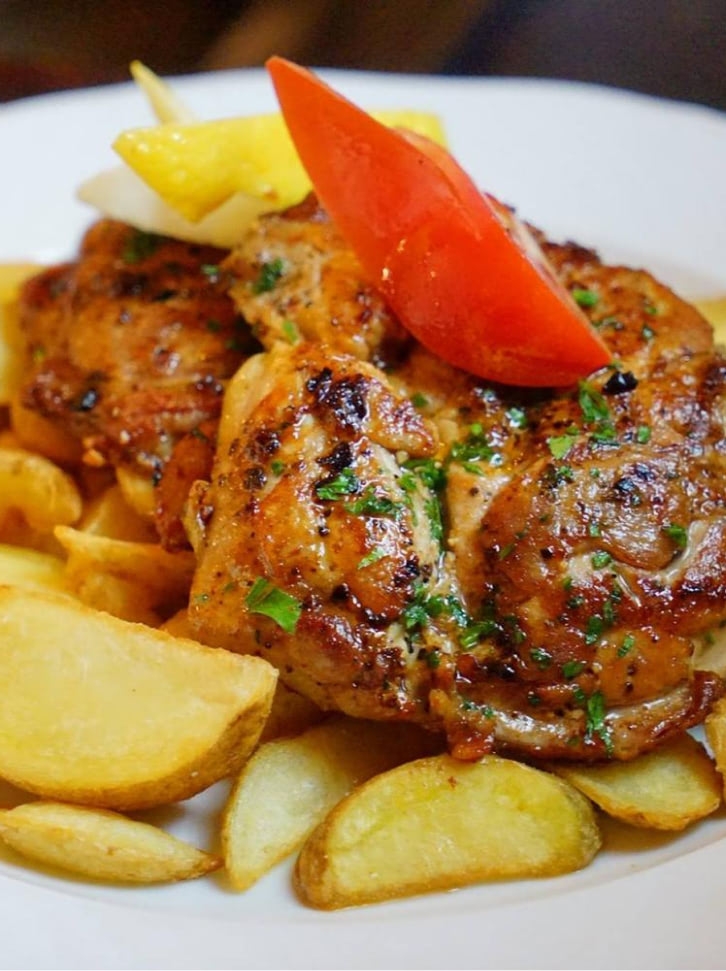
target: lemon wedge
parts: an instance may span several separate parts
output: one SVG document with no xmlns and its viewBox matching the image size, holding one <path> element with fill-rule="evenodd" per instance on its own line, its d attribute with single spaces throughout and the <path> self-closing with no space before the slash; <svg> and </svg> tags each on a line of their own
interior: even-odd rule
<svg viewBox="0 0 726 971">
<path fill-rule="evenodd" d="M 131 62 L 129 70 L 134 80 L 146 97 L 153 112 L 159 122 L 164 123 L 189 123 L 197 120 L 194 113 L 162 78 L 141 62 L 137 60 Z"/>
<path fill-rule="evenodd" d="M 282 208 L 300 201 L 312 187 L 294 147 L 280 113 L 192 123 L 169 123 L 151 127 L 127 130 L 118 136 L 113 147 L 130 168 L 174 210 L 191 223 L 199 221 L 237 193 L 243 193 L 264 202 L 267 209 Z M 432 113 L 407 110 L 372 112 L 378 120 L 392 127 L 404 127 L 444 144 L 445 138 L 440 120 Z"/>
<path fill-rule="evenodd" d="M 716 299 L 700 300 L 694 301 L 694 305 L 713 326 L 715 339 L 719 343 L 726 343 L 726 297 L 714 298 Z"/>
</svg>

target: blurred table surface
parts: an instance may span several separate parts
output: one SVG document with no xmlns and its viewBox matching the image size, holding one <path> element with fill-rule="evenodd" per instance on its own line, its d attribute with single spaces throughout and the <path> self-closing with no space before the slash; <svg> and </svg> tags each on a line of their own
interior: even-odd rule
<svg viewBox="0 0 726 971">
<path fill-rule="evenodd" d="M 213 4 L 195 0 L 167 0 L 160 6 L 141 0 L 0 0 L 0 101 L 53 90 L 112 82 L 128 78 L 128 63 L 138 57 L 162 75 L 262 64 L 267 56 L 277 52 L 309 65 L 407 72 L 552 77 L 597 82 L 710 105 L 726 110 L 726 0 L 347 0 L 216 0 Z"/>
</svg>

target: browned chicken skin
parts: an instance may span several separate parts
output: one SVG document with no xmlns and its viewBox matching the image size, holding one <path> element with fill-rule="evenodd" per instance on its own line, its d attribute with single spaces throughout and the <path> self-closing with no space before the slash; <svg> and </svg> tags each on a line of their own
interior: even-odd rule
<svg viewBox="0 0 726 971">
<path fill-rule="evenodd" d="M 710 329 L 699 314 L 644 272 L 604 267 L 589 250 L 544 243 L 554 269 L 591 315 L 612 349 L 615 364 L 574 388 L 548 394 L 490 386 L 448 366 L 405 338 L 384 307 L 376 313 L 376 328 L 353 348 L 348 331 L 330 327 L 332 305 L 341 321 L 353 321 L 361 292 L 355 263 L 330 224 L 322 246 L 320 211 L 301 210 L 264 220 L 230 261 L 238 302 L 268 348 L 286 336 L 276 324 L 289 312 L 294 325 L 304 245 L 314 248 L 327 270 L 304 278 L 304 338 L 314 339 L 317 308 L 321 344 L 278 348 L 246 366 L 227 404 L 211 485 L 196 492 L 196 545 L 199 561 L 190 612 L 199 632 L 213 642 L 272 658 L 287 681 L 323 705 L 365 717 L 412 719 L 446 731 L 454 754 L 471 758 L 491 748 L 534 756 L 582 759 L 629 758 L 702 720 L 723 687 L 717 675 L 691 671 L 695 640 L 726 619 L 726 486 L 722 405 L 726 364 L 714 350 Z M 260 590 L 300 615 L 289 633 L 260 606 Z M 266 259 L 275 259 L 277 279 L 262 297 L 249 285 Z M 355 406 L 344 388 L 358 388 Z M 384 374 L 361 361 L 385 365 Z"/>
<path fill-rule="evenodd" d="M 697 312 L 644 272 L 606 267 L 588 250 L 541 241 L 555 271 L 587 311 L 612 350 L 614 363 L 573 388 L 550 392 L 490 386 L 432 356 L 404 333 L 322 211 L 312 201 L 262 220 L 211 279 L 200 281 L 201 265 L 220 256 L 195 253 L 186 311 L 175 333 L 190 351 L 171 375 L 155 362 L 153 348 L 167 346 L 162 299 L 158 317 L 150 293 L 170 289 L 163 276 L 143 293 L 144 332 L 136 345 L 112 344 L 106 335 L 91 355 L 90 322 L 126 275 L 118 259 L 124 229 L 112 226 L 114 272 L 92 271 L 94 233 L 81 264 L 53 271 L 26 289 L 24 314 L 32 348 L 46 352 L 26 390 L 26 402 L 76 429 L 86 448 L 109 461 L 163 467 L 157 523 L 169 547 L 184 543 L 178 516 L 194 478 L 184 521 L 199 560 L 190 600 L 190 618 L 202 640 L 230 649 L 261 654 L 275 663 L 287 683 L 325 707 L 368 718 L 415 721 L 446 733 L 453 753 L 467 759 L 492 749 L 543 758 L 628 759 L 701 721 L 724 688 L 718 675 L 692 670 L 695 645 L 726 620 L 726 481 L 723 402 L 726 362 L 714 349 L 710 328 Z M 234 302 L 267 352 L 251 357 L 229 384 L 218 430 L 219 388 L 243 357 L 229 354 L 229 339 L 240 332 L 226 289 L 229 274 Z M 78 410 L 91 381 L 105 392 L 91 408 Z M 89 327 L 75 339 L 69 336 L 69 315 L 79 313 Z M 121 328 L 117 302 L 103 334 Z M 168 377 L 179 408 L 165 405 Z M 208 399 L 204 376 L 216 389 Z"/>
<path fill-rule="evenodd" d="M 50 269 L 26 283 L 20 300 L 20 324 L 27 342 L 29 377 L 23 390 L 23 403 L 74 435 L 82 444 L 84 461 L 88 464 L 122 466 L 157 480 L 178 439 L 205 420 L 219 416 L 225 379 L 232 375 L 250 347 L 249 333 L 227 293 L 227 282 L 217 267 L 224 252 L 142 233 L 120 223 L 102 219 L 85 234 L 78 261 Z"/>
</svg>

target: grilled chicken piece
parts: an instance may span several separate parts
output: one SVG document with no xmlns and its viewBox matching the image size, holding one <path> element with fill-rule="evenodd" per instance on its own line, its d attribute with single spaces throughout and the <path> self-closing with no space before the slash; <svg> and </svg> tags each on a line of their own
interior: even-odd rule
<svg viewBox="0 0 726 971">
<path fill-rule="evenodd" d="M 20 324 L 26 338 L 28 378 L 22 392 L 22 403 L 74 435 L 82 444 L 85 464 L 121 466 L 156 482 L 179 437 L 220 413 L 224 381 L 234 372 L 251 347 L 250 334 L 227 293 L 227 280 L 218 267 L 224 252 L 145 234 L 117 222 L 103 220 L 92 226 L 83 240 L 78 261 L 44 271 L 26 284 L 20 298 Z"/>
<path fill-rule="evenodd" d="M 631 758 L 703 719 L 723 685 L 715 674 L 691 671 L 695 641 L 726 618 L 726 474 L 723 445 L 725 361 L 714 351 L 709 327 L 696 312 L 646 273 L 604 266 L 586 249 L 545 244 L 554 270 L 590 309 L 618 364 L 593 375 L 578 388 L 533 392 L 490 386 L 445 364 L 411 342 L 397 344 L 398 366 L 385 375 L 365 361 L 385 359 L 380 333 L 355 354 L 329 325 L 333 293 L 340 319 L 350 320 L 360 284 L 356 272 L 314 277 L 304 285 L 305 336 L 315 338 L 315 309 L 320 306 L 319 344 L 277 349 L 248 363 L 227 399 L 212 482 L 197 489 L 189 517 L 199 564 L 193 588 L 190 618 L 203 638 L 229 648 L 260 653 L 279 666 L 283 679 L 324 706 L 371 718 L 412 719 L 446 732 L 454 754 L 471 759 L 492 748 L 536 757 L 581 759 Z M 244 288 L 244 314 L 253 321 L 267 321 L 264 339 L 273 345 L 274 320 L 295 312 L 295 279 L 281 281 L 284 290 L 255 295 Z M 249 244 L 258 255 L 260 239 L 287 266 L 291 229 L 277 216 Z M 243 249 L 230 263 L 244 281 L 260 266 Z M 296 219 L 292 252 L 298 253 L 304 227 Z M 319 226 L 314 219 L 310 239 L 320 248 Z M 336 251 L 321 258 L 329 269 L 337 263 Z"/>
<path fill-rule="evenodd" d="M 231 293 L 240 311 L 253 327 L 255 335 L 268 350 L 277 342 L 293 344 L 300 340 L 322 342 L 334 349 L 385 368 L 397 362 L 411 343 L 411 338 L 392 314 L 379 293 L 365 278 L 355 256 L 311 194 L 304 202 L 283 212 L 264 216 L 224 264 L 235 280 Z"/>
</svg>

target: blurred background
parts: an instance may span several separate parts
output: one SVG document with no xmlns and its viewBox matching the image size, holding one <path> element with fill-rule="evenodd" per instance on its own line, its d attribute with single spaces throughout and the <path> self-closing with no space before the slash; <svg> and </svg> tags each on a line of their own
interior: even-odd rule
<svg viewBox="0 0 726 971">
<path fill-rule="evenodd" d="M 163 5 L 133 0 L 0 0 L 0 101 L 67 88 L 127 80 L 129 61 L 137 57 L 161 75 L 260 65 L 269 54 L 280 53 L 308 65 L 419 73 L 552 77 L 601 83 L 726 109 L 726 0 L 246 0 L 164 0 Z"/>
</svg>

